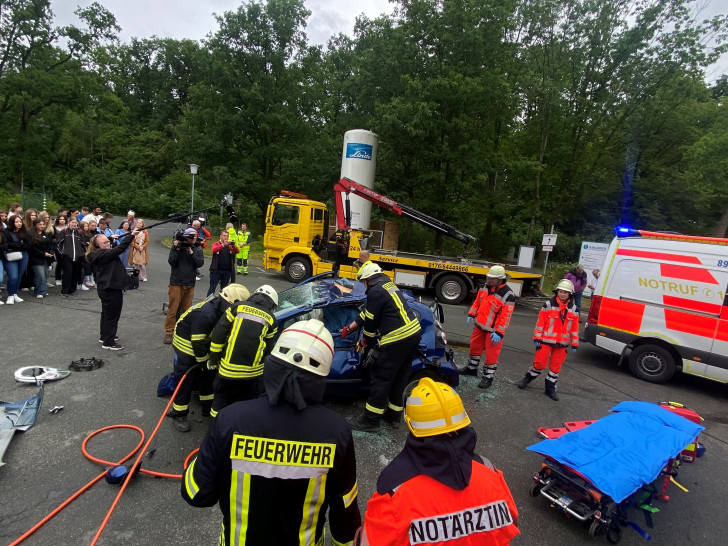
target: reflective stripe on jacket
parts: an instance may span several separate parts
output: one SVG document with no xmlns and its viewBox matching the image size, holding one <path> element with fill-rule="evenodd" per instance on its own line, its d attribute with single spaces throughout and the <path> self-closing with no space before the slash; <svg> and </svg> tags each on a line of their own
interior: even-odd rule
<svg viewBox="0 0 728 546">
<path fill-rule="evenodd" d="M 252 302 L 241 302 L 228 308 L 214 329 L 210 349 L 212 359 L 220 359 L 221 364 L 219 370 L 221 376 L 231 379 L 250 379 L 262 376 L 264 358 L 272 349 L 271 343 L 277 332 L 277 321 L 271 312 L 263 306 Z"/>
<path fill-rule="evenodd" d="M 218 296 L 210 300 L 206 300 L 191 307 L 181 315 L 175 326 L 173 340 L 173 346 L 180 351 L 195 358 L 198 363 L 206 362 L 210 356 L 209 351 L 213 329 L 229 304 Z"/>
<path fill-rule="evenodd" d="M 376 492 L 368 502 L 363 530 L 359 544 L 363 546 L 395 546 L 439 543 L 464 546 L 507 545 L 519 532 L 516 523 L 518 516 L 517 508 L 501 472 L 487 467 L 473 460 L 471 480 L 464 490 L 456 490 L 428 476 L 421 474 L 407 481 L 393 491 L 382 494 Z"/>
<path fill-rule="evenodd" d="M 363 333 L 372 344 L 374 336 L 380 335 L 379 343 L 380 346 L 401 341 L 413 335 L 420 335 L 421 327 L 418 319 L 407 303 L 400 290 L 386 276 L 382 275 L 383 279 L 372 283 L 367 290 L 367 298 L 366 307 L 360 316 L 363 320 Z"/>
<path fill-rule="evenodd" d="M 489 288 L 487 285 L 480 289 L 475 301 L 469 311 L 469 316 L 475 317 L 475 324 L 482 329 L 490 332 L 495 331 L 503 336 L 509 325 L 513 312 L 515 304 L 515 295 L 508 285 L 504 283 L 499 286 L 494 288 Z"/>
<path fill-rule="evenodd" d="M 540 310 L 533 338 L 546 344 L 565 347 L 570 345 L 574 347 L 578 347 L 579 335 L 579 316 L 571 298 L 564 304 L 556 296 L 546 301 Z"/>
</svg>

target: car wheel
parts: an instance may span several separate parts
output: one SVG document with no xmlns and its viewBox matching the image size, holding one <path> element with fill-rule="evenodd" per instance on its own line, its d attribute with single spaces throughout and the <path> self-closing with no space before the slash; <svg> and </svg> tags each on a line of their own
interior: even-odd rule
<svg viewBox="0 0 728 546">
<path fill-rule="evenodd" d="M 670 380 L 673 376 L 676 370 L 676 364 L 673 355 L 666 349 L 657 345 L 646 344 L 637 346 L 632 352 L 629 358 L 629 368 L 636 377 L 654 383 L 664 383 Z"/>
<path fill-rule="evenodd" d="M 458 304 L 466 299 L 468 292 L 466 284 L 462 277 L 455 275 L 445 275 L 438 280 L 435 287 L 435 291 L 438 301 L 449 304 Z"/>
<path fill-rule="evenodd" d="M 435 371 L 427 370 L 420 370 L 410 375 L 410 380 L 406 387 L 404 391 L 404 403 L 411 392 L 417 385 L 420 380 L 425 377 L 428 377 L 436 381 L 444 382 L 443 378 Z"/>
<path fill-rule="evenodd" d="M 295 283 L 300 282 L 311 276 L 311 263 L 306 257 L 295 256 L 286 261 L 285 271 L 285 275 L 288 280 Z"/>
</svg>

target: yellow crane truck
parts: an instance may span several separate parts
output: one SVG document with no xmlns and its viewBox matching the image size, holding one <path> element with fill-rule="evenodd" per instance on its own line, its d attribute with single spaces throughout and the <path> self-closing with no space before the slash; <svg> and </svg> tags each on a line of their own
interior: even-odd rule
<svg viewBox="0 0 728 546">
<path fill-rule="evenodd" d="M 337 220 L 337 229 L 332 239 L 328 237 L 329 213 L 325 204 L 308 199 L 307 196 L 285 191 L 271 199 L 267 209 L 264 242 L 264 268 L 283 272 L 291 282 L 300 282 L 314 275 L 338 270 L 339 277 L 354 279 L 358 268 L 355 264 L 363 243 L 366 247 L 372 239 L 372 230 L 351 229 L 348 195 L 352 194 L 362 197 L 384 209 L 411 219 L 468 245 L 476 242 L 474 237 L 438 220 L 388 198 L 347 178 L 343 178 L 334 186 Z M 445 257 L 368 247 L 371 261 L 376 262 L 398 286 L 433 291 L 441 303 L 460 304 L 485 281 L 485 277 L 493 263 L 458 257 Z M 542 277 L 539 273 L 525 268 L 506 266 L 510 285 L 518 296 L 538 288 Z"/>
</svg>

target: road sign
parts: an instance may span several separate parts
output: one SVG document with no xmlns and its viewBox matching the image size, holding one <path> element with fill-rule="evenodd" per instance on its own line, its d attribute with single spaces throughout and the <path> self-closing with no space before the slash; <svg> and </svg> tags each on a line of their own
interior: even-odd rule
<svg viewBox="0 0 728 546">
<path fill-rule="evenodd" d="M 549 246 L 554 247 L 557 241 L 557 234 L 544 234 L 543 237 L 542 244 L 544 247 Z M 545 247 L 544 250 L 546 250 Z M 554 249 L 549 249 L 552 250 Z"/>
<path fill-rule="evenodd" d="M 542 247 L 542 251 L 546 252 L 550 252 L 553 251 L 554 247 L 553 245 L 543 245 Z"/>
</svg>

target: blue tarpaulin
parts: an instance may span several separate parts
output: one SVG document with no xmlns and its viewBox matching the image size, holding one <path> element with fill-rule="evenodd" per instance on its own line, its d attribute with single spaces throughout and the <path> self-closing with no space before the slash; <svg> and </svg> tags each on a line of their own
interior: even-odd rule
<svg viewBox="0 0 728 546">
<path fill-rule="evenodd" d="M 693 442 L 704 427 L 659 406 L 648 402 L 622 402 L 609 411 L 615 412 L 602 418 L 585 428 L 565 434 L 557 439 L 543 441 L 531 446 L 527 449 L 551 458 L 582 474 L 600 491 L 619 503 L 644 485 L 652 482 L 658 477 L 670 458 L 676 457 L 686 446 Z"/>
</svg>

